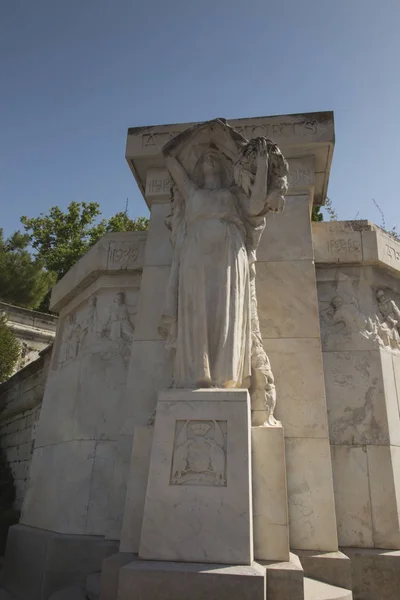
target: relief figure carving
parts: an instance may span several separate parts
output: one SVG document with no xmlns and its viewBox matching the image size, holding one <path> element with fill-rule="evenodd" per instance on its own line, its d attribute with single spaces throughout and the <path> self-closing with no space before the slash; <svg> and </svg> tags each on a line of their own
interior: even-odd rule
<svg viewBox="0 0 400 600">
<path fill-rule="evenodd" d="M 216 421 L 198 421 L 190 420 L 183 423 L 183 427 L 176 437 L 172 460 L 172 466 L 170 484 L 175 485 L 203 485 L 226 486 L 226 464 L 225 437 L 220 423 Z M 226 428 L 226 422 L 222 423 Z"/>
<path fill-rule="evenodd" d="M 178 388 L 249 388 L 252 400 L 252 425 L 275 425 L 274 411 L 276 399 L 274 379 L 262 342 L 258 318 L 255 285 L 256 250 L 265 225 L 267 212 L 281 212 L 284 207 L 284 196 L 287 191 L 288 165 L 278 147 L 268 139 L 260 137 L 248 141 L 223 120 L 219 119 L 189 128 L 168 142 L 163 150 L 166 164 L 172 178 L 172 212 L 166 223 L 172 232 L 173 258 L 160 331 L 167 340 L 167 347 L 175 349 L 174 386 Z"/>
<path fill-rule="evenodd" d="M 352 291 L 350 279 L 346 274 L 339 273 L 336 289 L 341 291 L 331 298 L 328 309 L 321 311 L 321 321 L 324 344 L 328 341 L 331 336 L 340 335 L 349 341 L 354 336 L 361 336 L 374 345 L 382 346 L 398 351 L 400 347 L 400 311 L 395 301 L 390 298 L 385 291 L 379 288 L 375 294 L 379 314 L 371 314 L 367 316 L 360 310 L 358 301 Z"/>
<path fill-rule="evenodd" d="M 88 308 L 81 316 L 75 312 L 68 315 L 65 322 L 60 349 L 59 366 L 63 367 L 71 361 L 92 354 L 101 354 L 105 355 L 120 352 L 125 361 L 130 351 L 130 345 L 132 341 L 134 329 L 128 309 L 124 292 L 117 292 L 109 309 L 108 317 L 102 325 L 98 315 L 98 298 L 94 295 L 89 298 Z"/>
</svg>

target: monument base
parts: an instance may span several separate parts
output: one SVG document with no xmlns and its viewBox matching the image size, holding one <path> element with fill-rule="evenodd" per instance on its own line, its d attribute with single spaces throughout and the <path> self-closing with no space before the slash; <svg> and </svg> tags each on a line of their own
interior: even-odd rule
<svg viewBox="0 0 400 600">
<path fill-rule="evenodd" d="M 341 552 L 318 552 L 302 550 L 294 550 L 300 560 L 303 569 L 306 576 L 332 585 L 351 590 L 352 588 L 352 568 L 350 558 Z"/>
<path fill-rule="evenodd" d="M 104 558 L 116 552 L 119 542 L 109 541 L 99 536 L 93 536 L 62 534 L 23 525 L 15 525 L 9 529 L 2 579 L 2 585 L 20 600 L 47 600 L 56 591 L 71 585 L 85 585 L 86 577 L 92 573 L 101 571 Z"/>
<path fill-rule="evenodd" d="M 247 390 L 220 390 L 215 389 L 197 390 L 172 389 L 159 392 L 139 549 L 139 558 L 160 561 L 183 561 L 200 563 L 251 565 L 253 558 L 253 529 L 251 475 L 251 439 L 250 400 Z"/>
<path fill-rule="evenodd" d="M 138 559 L 121 568 L 119 577 L 118 600 L 141 600 L 146 597 L 155 600 L 202 600 L 206 598 L 218 598 L 218 600 L 266 600 L 266 569 L 257 563 L 247 566 L 229 566 L 223 565 L 169 562 L 145 561 Z"/>
<path fill-rule="evenodd" d="M 142 560 L 127 553 L 121 553 L 104 560 L 101 581 L 100 600 L 141 600 L 145 598 L 153 600 L 205 600 L 213 599 L 246 600 L 352 600 L 352 592 L 348 590 L 305 577 L 298 557 L 291 553 L 289 562 L 252 563 L 252 566 L 150 561 Z"/>
<path fill-rule="evenodd" d="M 341 549 L 351 560 L 352 573 L 353 593 L 354 600 L 398 600 L 400 596 L 400 550 L 388 550 L 372 549 L 350 548 L 345 547 Z"/>
</svg>

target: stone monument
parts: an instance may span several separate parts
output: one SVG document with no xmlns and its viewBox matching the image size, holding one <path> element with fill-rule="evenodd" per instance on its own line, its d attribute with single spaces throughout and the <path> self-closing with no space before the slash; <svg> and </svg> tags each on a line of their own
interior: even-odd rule
<svg viewBox="0 0 400 600">
<path fill-rule="evenodd" d="M 239 598 L 279 600 L 352 599 L 359 600 L 398 599 L 400 550 L 398 445 L 400 437 L 399 389 L 400 307 L 400 244 L 368 222 L 310 223 L 311 207 L 325 201 L 334 141 L 333 116 L 330 112 L 135 128 L 128 130 L 126 159 L 150 210 L 149 231 L 105 235 L 52 290 L 52 309 L 60 315 L 20 524 L 10 529 L 4 572 L 5 585 L 21 600 L 48 600 L 55 591 L 73 585 L 84 586 L 87 575 L 98 573 L 101 600 Z"/>
</svg>

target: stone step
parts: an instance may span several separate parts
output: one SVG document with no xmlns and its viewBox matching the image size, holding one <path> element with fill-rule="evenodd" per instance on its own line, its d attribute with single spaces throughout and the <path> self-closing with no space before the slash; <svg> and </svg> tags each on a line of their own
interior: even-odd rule
<svg viewBox="0 0 400 600">
<path fill-rule="evenodd" d="M 304 577 L 304 600 L 352 600 L 353 596 L 351 591 L 346 589 L 335 586 L 325 583 L 306 577 Z"/>
</svg>

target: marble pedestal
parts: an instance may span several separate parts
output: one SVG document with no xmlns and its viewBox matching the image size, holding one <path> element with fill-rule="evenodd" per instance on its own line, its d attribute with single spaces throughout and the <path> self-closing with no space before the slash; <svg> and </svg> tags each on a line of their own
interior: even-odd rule
<svg viewBox="0 0 400 600">
<path fill-rule="evenodd" d="M 139 558 L 155 560 L 250 565 L 253 559 L 253 535 L 250 438 L 250 400 L 247 390 L 169 390 L 160 392 L 158 401 L 139 551 Z"/>
<path fill-rule="evenodd" d="M 252 427 L 252 475 L 253 509 L 254 549 L 255 560 L 263 561 L 289 561 L 289 524 L 287 494 L 284 432 L 282 426 L 277 427 Z"/>
</svg>

